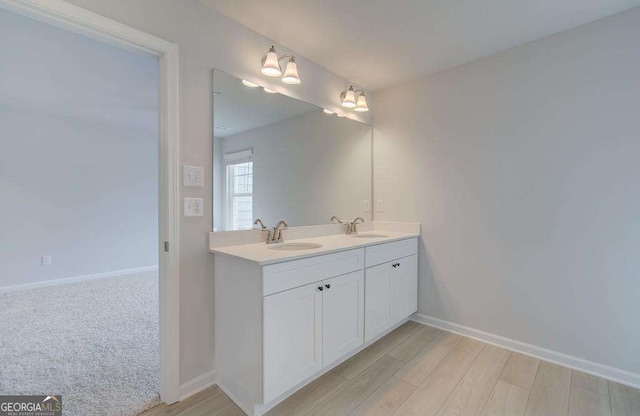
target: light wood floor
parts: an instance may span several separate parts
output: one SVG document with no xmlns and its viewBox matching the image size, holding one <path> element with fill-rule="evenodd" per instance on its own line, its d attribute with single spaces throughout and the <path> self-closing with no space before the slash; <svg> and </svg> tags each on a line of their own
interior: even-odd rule
<svg viewBox="0 0 640 416">
<path fill-rule="evenodd" d="M 358 415 L 507 416 L 640 416 L 640 391 L 589 375 L 535 359 L 481 342 L 412 322 L 408 322 L 369 347 L 297 392 L 269 412 L 267 416 L 302 415 L 319 416 Z M 157 407 L 148 412 L 143 416 L 232 416 L 245 414 L 219 389 L 213 387 L 177 404 Z"/>
</svg>

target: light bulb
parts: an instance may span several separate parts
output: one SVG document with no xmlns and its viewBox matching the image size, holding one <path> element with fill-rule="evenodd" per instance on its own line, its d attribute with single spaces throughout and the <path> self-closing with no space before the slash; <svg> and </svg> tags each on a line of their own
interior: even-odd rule
<svg viewBox="0 0 640 416">
<path fill-rule="evenodd" d="M 342 101 L 342 106 L 346 108 L 356 108 L 355 92 L 353 88 L 353 86 L 350 86 L 348 90 L 344 93 L 341 95 Z"/>
<path fill-rule="evenodd" d="M 278 77 L 282 75 L 282 72 L 278 61 L 278 57 L 276 52 L 274 46 L 271 47 L 263 59 L 261 72 L 265 75 L 271 77 Z"/>
<path fill-rule="evenodd" d="M 277 93 L 278 92 L 274 90 L 266 87 L 263 87 L 264 91 L 271 94 Z"/>
<path fill-rule="evenodd" d="M 325 114 L 330 115 L 334 114 L 334 112 L 330 110 L 326 109 L 323 110 Z"/>
<path fill-rule="evenodd" d="M 366 98 L 363 92 L 361 92 L 357 100 L 357 104 L 354 110 L 358 112 L 365 112 L 369 111 L 369 109 L 367 105 Z"/>
<path fill-rule="evenodd" d="M 301 82 L 297 69 L 297 64 L 294 57 L 291 57 L 286 67 L 284 75 L 282 81 L 287 84 L 300 84 Z"/>
<path fill-rule="evenodd" d="M 337 113 L 337 115 L 336 113 L 337 117 L 344 118 L 342 117 L 346 117 L 344 115 Z"/>
<path fill-rule="evenodd" d="M 242 84 L 247 87 L 251 88 L 255 88 L 259 86 L 259 85 L 256 84 L 246 80 L 242 80 Z"/>
</svg>

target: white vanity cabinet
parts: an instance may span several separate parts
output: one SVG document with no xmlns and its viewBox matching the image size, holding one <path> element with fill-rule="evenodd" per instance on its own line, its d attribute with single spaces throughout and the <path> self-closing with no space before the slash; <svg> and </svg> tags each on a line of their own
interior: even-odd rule
<svg viewBox="0 0 640 416">
<path fill-rule="evenodd" d="M 263 299 L 264 327 L 264 401 L 269 402 L 346 354 L 363 344 L 364 320 L 364 272 L 362 270 L 267 296 Z"/>
<path fill-rule="evenodd" d="M 373 246 L 366 248 L 365 297 L 365 341 L 369 341 L 417 311 L 417 239 L 410 239 Z"/>
<path fill-rule="evenodd" d="M 338 364 L 401 322 L 417 309 L 417 248 L 416 237 L 403 240 L 377 244 L 325 254 L 263 265 L 258 262 L 226 254 L 215 255 L 215 342 L 216 384 L 246 412 L 251 415 L 261 415 L 296 389 Z"/>
</svg>

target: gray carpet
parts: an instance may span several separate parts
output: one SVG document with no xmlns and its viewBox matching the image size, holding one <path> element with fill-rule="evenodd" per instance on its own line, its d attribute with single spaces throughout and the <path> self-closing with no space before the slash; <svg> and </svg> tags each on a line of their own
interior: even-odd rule
<svg viewBox="0 0 640 416">
<path fill-rule="evenodd" d="M 69 416 L 108 415 L 119 416 L 134 415 L 159 404 L 159 333 L 158 272 L 146 272 L 129 275 L 17 292 L 0 294 L 0 395 L 13 394 L 62 394 L 63 414 Z"/>
</svg>

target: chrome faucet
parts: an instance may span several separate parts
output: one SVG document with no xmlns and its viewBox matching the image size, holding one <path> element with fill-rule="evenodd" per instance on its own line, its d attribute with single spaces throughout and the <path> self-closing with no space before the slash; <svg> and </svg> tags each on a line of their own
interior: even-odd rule
<svg viewBox="0 0 640 416">
<path fill-rule="evenodd" d="M 346 234 L 349 235 L 357 234 L 357 225 L 359 220 L 362 223 L 366 221 L 362 218 L 358 217 L 355 219 L 350 223 L 348 223 L 347 228 Z"/>
<path fill-rule="evenodd" d="M 288 225 L 285 221 L 281 220 L 276 225 L 273 230 L 273 234 L 270 239 L 269 237 L 267 240 L 267 244 L 281 243 L 284 241 L 282 235 L 282 230 L 289 226 Z"/>
<path fill-rule="evenodd" d="M 260 224 L 261 228 L 261 232 L 262 231 L 267 233 L 266 244 L 270 244 L 272 239 L 273 231 L 275 231 L 271 228 L 267 228 L 264 224 L 261 219 L 257 219 L 254 221 L 254 225 L 256 225 Z"/>
</svg>

